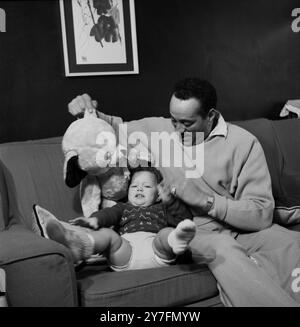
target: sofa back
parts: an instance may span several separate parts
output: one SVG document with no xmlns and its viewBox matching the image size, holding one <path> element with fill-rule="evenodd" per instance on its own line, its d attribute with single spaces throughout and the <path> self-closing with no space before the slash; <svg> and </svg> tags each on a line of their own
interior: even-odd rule
<svg viewBox="0 0 300 327">
<path fill-rule="evenodd" d="M 284 225 L 300 223 L 300 119 L 292 119 L 273 121 L 265 119 L 257 119 L 239 122 L 235 123 L 244 128 L 256 136 L 263 147 L 271 176 L 272 182 L 272 189 L 275 202 L 274 221 Z"/>
<path fill-rule="evenodd" d="M 48 209 L 64 221 L 75 217 L 80 216 L 81 212 L 78 188 L 71 189 L 65 186 L 63 178 L 63 167 L 64 159 L 61 147 L 61 137 L 41 140 L 22 142 L 8 143 L 0 145 L 0 230 L 12 222 L 22 222 L 30 228 L 32 224 L 31 213 L 32 215 L 32 205 L 36 203 Z"/>
<path fill-rule="evenodd" d="M 62 220 L 67 220 L 81 215 L 81 211 L 78 187 L 71 189 L 64 184 L 63 175 L 63 164 L 64 160 L 61 148 L 61 137 L 41 140 L 0 144 L 0 230 L 7 226 L 9 222 L 20 221 L 31 227 L 32 221 L 31 216 L 32 206 L 35 202 L 48 209 Z M 271 176 L 273 192 L 277 208 L 289 216 L 275 217 L 277 222 L 285 224 L 300 222 L 300 119 L 295 119 L 279 121 L 272 121 L 265 119 L 257 119 L 235 123 L 255 135 L 259 140 L 264 150 Z"/>
</svg>

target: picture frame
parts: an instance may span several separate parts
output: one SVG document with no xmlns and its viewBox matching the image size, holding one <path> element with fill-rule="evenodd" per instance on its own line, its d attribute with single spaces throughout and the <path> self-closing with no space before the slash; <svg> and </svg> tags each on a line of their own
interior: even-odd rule
<svg viewBox="0 0 300 327">
<path fill-rule="evenodd" d="M 60 9 L 63 47 L 65 71 L 65 75 L 69 77 L 76 76 L 110 75 L 135 74 L 139 74 L 136 30 L 135 11 L 134 0 L 60 0 Z"/>
</svg>

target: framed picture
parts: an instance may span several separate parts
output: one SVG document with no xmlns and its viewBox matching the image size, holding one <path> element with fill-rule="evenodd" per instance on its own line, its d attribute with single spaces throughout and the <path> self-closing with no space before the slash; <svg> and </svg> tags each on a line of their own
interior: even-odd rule
<svg viewBox="0 0 300 327">
<path fill-rule="evenodd" d="M 134 0 L 60 0 L 60 7 L 63 43 L 65 70 L 66 76 L 108 75 L 127 74 L 138 74 L 138 61 L 135 18 Z"/>
</svg>

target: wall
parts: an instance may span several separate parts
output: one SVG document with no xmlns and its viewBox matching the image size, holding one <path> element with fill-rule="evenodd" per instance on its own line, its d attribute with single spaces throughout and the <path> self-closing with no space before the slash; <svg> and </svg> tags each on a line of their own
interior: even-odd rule
<svg viewBox="0 0 300 327">
<path fill-rule="evenodd" d="M 128 120 L 142 117 L 146 115 L 167 115 L 170 90 L 175 80 L 189 75 L 205 77 L 214 83 L 219 95 L 219 108 L 228 120 L 235 120 L 274 116 L 286 99 L 300 98 L 300 33 L 293 33 L 291 29 L 292 18 L 291 13 L 292 9 L 300 6 L 297 0 L 229 0 L 225 1 L 177 0 L 135 0 L 140 71 L 140 75 L 92 77 L 64 77 L 64 71 L 59 6 L 58 1 L 39 1 L 0 1 L 0 8 L 6 9 L 7 33 L 0 33 L 0 142 L 24 140 L 61 135 L 72 120 L 67 111 L 67 103 L 78 94 L 86 92 L 99 99 L 104 112 L 123 116 Z"/>
</svg>

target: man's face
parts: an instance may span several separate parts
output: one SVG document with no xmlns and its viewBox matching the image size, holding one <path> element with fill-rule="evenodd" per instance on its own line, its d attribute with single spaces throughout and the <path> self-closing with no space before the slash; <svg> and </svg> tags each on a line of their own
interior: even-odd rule
<svg viewBox="0 0 300 327">
<path fill-rule="evenodd" d="M 156 178 L 153 173 L 146 171 L 141 171 L 135 173 L 132 178 L 131 185 L 130 183 L 128 194 L 128 199 L 131 204 L 135 206 L 139 206 L 146 207 L 151 205 L 155 203 L 157 199 L 158 195 L 157 183 Z"/>
<path fill-rule="evenodd" d="M 203 142 L 203 135 L 205 139 L 210 132 L 211 126 L 210 121 L 208 117 L 204 118 L 200 115 L 201 105 L 200 101 L 195 98 L 191 98 L 186 100 L 182 100 L 177 98 L 173 95 L 170 101 L 170 114 L 173 125 L 176 131 L 180 133 L 180 134 L 189 132 L 193 135 L 186 134 L 184 143 L 187 145 L 194 145 Z M 197 135 L 196 132 L 201 132 L 205 134 Z M 190 138 L 190 140 L 187 139 Z"/>
</svg>

